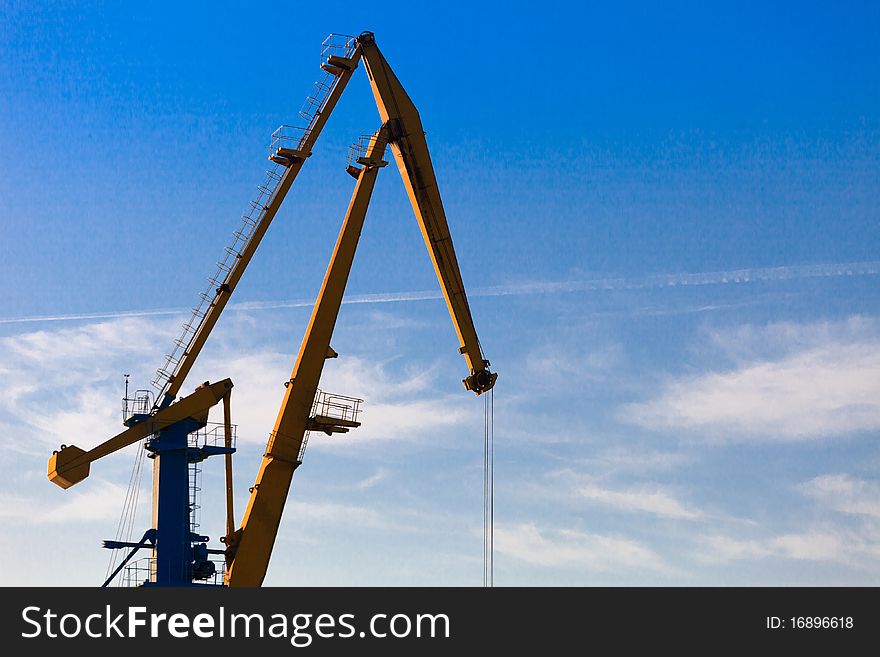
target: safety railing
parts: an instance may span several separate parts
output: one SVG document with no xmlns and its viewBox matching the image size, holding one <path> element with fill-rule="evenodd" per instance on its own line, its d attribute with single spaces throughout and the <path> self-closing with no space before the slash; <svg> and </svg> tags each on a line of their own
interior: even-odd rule
<svg viewBox="0 0 880 657">
<path fill-rule="evenodd" d="M 321 59 L 321 64 L 326 63 L 330 56 L 349 58 L 353 55 L 357 45 L 355 36 L 332 33 L 322 42 Z"/>
<path fill-rule="evenodd" d="M 214 565 L 214 572 L 206 577 L 204 575 L 192 583 L 196 585 L 219 586 L 224 585 L 226 564 L 224 556 L 217 555 L 207 560 Z"/>
<path fill-rule="evenodd" d="M 124 568 L 122 577 L 118 580 L 119 586 L 131 588 L 143 586 L 146 582 L 155 581 L 157 560 L 153 557 L 144 557 L 133 561 Z M 206 578 L 193 581 L 193 585 L 204 585 L 223 586 L 226 566 L 225 559 L 218 555 L 208 560 L 214 564 L 214 573 Z"/>
<path fill-rule="evenodd" d="M 272 135 L 270 147 L 270 153 L 275 154 L 281 148 L 283 148 L 295 151 L 299 151 L 305 143 L 310 133 L 310 129 L 286 124 L 276 129 Z"/>
<path fill-rule="evenodd" d="M 277 431 L 271 431 L 269 437 L 269 442 L 274 444 L 278 441 L 293 441 L 294 439 L 292 436 L 278 433 Z M 308 440 L 309 432 L 307 431 L 303 434 L 303 438 L 298 451 L 297 462 L 302 463 Z M 252 493 L 254 489 L 251 487 L 248 491 Z"/>
<path fill-rule="evenodd" d="M 226 447 L 225 425 L 222 423 L 209 422 L 202 428 L 189 434 L 188 439 L 188 443 L 190 447 L 202 447 L 206 446 L 219 447 Z M 231 423 L 231 447 L 235 447 L 237 436 L 237 425 Z"/>
<path fill-rule="evenodd" d="M 156 559 L 152 557 L 144 557 L 133 561 L 123 569 L 123 577 L 119 580 L 121 587 L 137 587 L 142 586 L 145 582 L 154 581 L 156 572 Z"/>
<path fill-rule="evenodd" d="M 348 157 L 348 164 L 352 166 L 360 164 L 364 164 L 363 159 L 374 145 L 377 139 L 377 134 L 365 134 L 358 137 L 357 141 L 349 146 Z"/>
<path fill-rule="evenodd" d="M 363 400 L 358 398 L 329 393 L 319 390 L 317 390 L 312 409 L 312 417 L 319 416 L 341 420 L 348 422 L 357 422 Z"/>
<path fill-rule="evenodd" d="M 135 390 L 133 397 L 126 397 L 122 399 L 122 413 L 124 422 L 133 415 L 137 414 L 142 415 L 148 414 L 153 406 L 153 400 L 151 391 L 143 389 Z"/>
<path fill-rule="evenodd" d="M 363 399 L 351 397 L 325 392 L 318 389 L 311 410 L 311 418 L 317 418 L 325 420 L 337 420 L 343 423 L 357 423 Z M 312 430 L 305 430 L 298 452 L 297 461 L 302 464 Z M 288 441 L 293 440 L 292 436 L 286 435 L 273 431 L 270 435 L 270 443 L 280 440 Z M 345 424 L 344 427 L 351 427 L 351 424 Z M 324 424 L 335 424 L 332 422 Z"/>
<path fill-rule="evenodd" d="M 312 89 L 306 98 L 299 111 L 299 115 L 307 124 L 307 131 L 312 128 L 320 115 L 339 78 L 333 72 L 325 71 L 322 77 L 314 83 Z M 327 63 L 329 57 L 333 56 L 349 58 L 353 55 L 356 48 L 356 37 L 339 34 L 331 34 L 322 42 L 321 59 L 321 64 Z"/>
</svg>

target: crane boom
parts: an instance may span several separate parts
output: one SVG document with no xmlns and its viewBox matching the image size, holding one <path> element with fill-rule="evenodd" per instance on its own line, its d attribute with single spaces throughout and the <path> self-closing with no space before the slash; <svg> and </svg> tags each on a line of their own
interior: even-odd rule
<svg viewBox="0 0 880 657">
<path fill-rule="evenodd" d="M 228 547 L 226 583 L 230 586 L 260 586 L 265 576 L 294 472 L 301 463 L 306 431 L 317 428 L 329 433 L 346 431 L 359 423 L 349 422 L 335 426 L 325 423 L 332 418 L 310 417 L 325 359 L 336 355 L 330 343 L 378 170 L 387 164 L 382 159 L 387 144 L 391 147 L 423 235 L 460 342 L 460 353 L 465 356 L 471 374 L 463 381 L 466 388 L 479 395 L 494 387 L 497 375 L 488 370 L 490 363 L 482 355 L 418 112 L 376 45 L 372 33 L 365 32 L 358 39 L 357 55 L 363 58 L 383 124 L 369 141 L 366 156 L 357 160 L 363 167 L 350 172 L 357 177 L 357 183 L 290 379 L 286 384 L 286 392 L 239 530 L 225 538 Z"/>
<path fill-rule="evenodd" d="M 498 376 L 488 371 L 489 362 L 483 357 L 467 298 L 419 113 L 377 46 L 373 34 L 366 31 L 357 39 L 382 121 L 390 131 L 389 142 L 422 233 L 460 342 L 460 352 L 465 358 L 471 373 L 463 382 L 465 387 L 478 395 L 490 390 Z"/>
<path fill-rule="evenodd" d="M 249 238 L 240 252 L 236 254 L 231 267 L 223 280 L 214 291 L 214 295 L 204 314 L 190 331 L 184 330 L 182 354 L 169 374 L 163 375 L 161 370 L 157 381 L 165 380 L 157 400 L 157 407 L 165 407 L 174 400 L 253 256 L 313 147 L 356 68 L 360 54 L 356 46 L 350 56 L 331 56 L 321 67 L 334 79 L 326 91 L 326 98 L 321 100 L 308 126 L 303 131 L 296 144 L 278 141 L 281 153 L 273 153 L 272 159 L 285 166 L 281 179 L 265 206 L 260 207 L 260 217 Z M 282 147 L 288 145 L 296 147 L 292 149 Z"/>
</svg>

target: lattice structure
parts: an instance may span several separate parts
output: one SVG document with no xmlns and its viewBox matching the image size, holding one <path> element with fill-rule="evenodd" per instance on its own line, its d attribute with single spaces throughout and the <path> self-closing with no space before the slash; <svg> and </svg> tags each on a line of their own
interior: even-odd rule
<svg viewBox="0 0 880 657">
<path fill-rule="evenodd" d="M 208 279 L 208 284 L 198 297 L 198 302 L 174 343 L 162 366 L 157 371 L 151 383 L 158 391 L 157 400 L 160 401 L 179 370 L 183 360 L 190 351 L 210 309 L 224 289 L 229 289 L 228 282 L 234 269 L 238 264 L 258 225 L 265 219 L 270 201 L 276 192 L 291 161 L 288 155 L 302 150 L 338 81 L 341 76 L 330 67 L 315 84 L 300 109 L 299 116 L 305 122 L 305 126 L 282 125 L 272 135 L 270 146 L 270 158 L 273 162 L 249 207 L 241 217 L 239 227 L 233 232 L 231 242 L 225 249 L 223 257 L 216 262 L 216 271 Z M 322 44 L 322 63 L 327 62 L 330 57 L 351 57 L 356 47 L 355 36 L 331 34 Z M 278 157 L 279 152 L 284 153 L 284 157 Z"/>
<path fill-rule="evenodd" d="M 174 343 L 173 348 L 151 383 L 158 391 L 160 399 L 199 331 L 210 308 L 228 280 L 257 226 L 263 218 L 269 203 L 283 177 L 284 167 L 274 163 L 265 173 L 265 179 L 257 188 L 257 194 L 241 217 L 238 227 L 232 234 L 232 241 L 225 247 L 223 257 L 216 262 L 216 270 L 208 279 L 207 287 L 198 295 L 198 302 Z"/>
</svg>

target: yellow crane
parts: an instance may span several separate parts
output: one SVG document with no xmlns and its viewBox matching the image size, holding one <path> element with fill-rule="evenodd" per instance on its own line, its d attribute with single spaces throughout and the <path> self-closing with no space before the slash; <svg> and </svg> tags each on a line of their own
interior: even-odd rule
<svg viewBox="0 0 880 657">
<path fill-rule="evenodd" d="M 309 120 L 305 128 L 280 127 L 273 136 L 270 158 L 277 166 L 240 230 L 197 309 L 157 377 L 160 393 L 152 410 L 132 416 L 130 429 L 89 452 L 71 446 L 53 456 L 49 464 L 50 480 L 65 488 L 88 475 L 88 462 L 153 433 L 176 435 L 175 449 L 179 452 L 179 436 L 207 421 L 207 408 L 224 399 L 226 442 L 211 453 L 226 455 L 227 518 L 224 583 L 229 586 L 259 586 L 264 580 L 294 472 L 302 461 L 308 432 L 343 433 L 358 426 L 359 399 L 325 395 L 318 390 L 325 359 L 337 356 L 330 343 L 378 171 L 388 164 L 382 158 L 389 147 L 401 174 L 451 316 L 469 372 L 462 383 L 478 396 L 492 389 L 497 378 L 481 351 L 419 114 L 368 31 L 357 37 L 329 37 L 324 45 L 322 67 L 325 73 L 300 115 Z M 233 528 L 229 391 L 233 385 L 228 379 L 213 386 L 206 384 L 192 395 L 173 403 L 186 377 L 256 249 L 354 71 L 362 60 L 366 69 L 382 122 L 380 129 L 362 140 L 347 171 L 356 179 L 355 188 L 277 416 L 239 529 Z M 154 525 L 139 543 L 111 542 L 108 547 L 133 549 L 126 560 L 149 541 L 156 555 L 165 544 L 170 557 L 158 561 L 150 583 L 191 583 L 210 570 L 198 556 L 210 553 L 197 534 L 162 540 L 189 517 L 180 515 L 179 491 L 163 505 L 159 477 L 154 472 Z M 174 463 L 175 478 L 166 477 L 166 488 L 180 489 L 180 459 L 156 447 L 154 458 Z"/>
<path fill-rule="evenodd" d="M 387 164 L 383 159 L 386 148 L 390 147 L 405 185 L 461 344 L 460 351 L 468 363 L 470 374 L 464 381 L 465 387 L 479 395 L 487 391 L 494 385 L 497 375 L 489 371 L 489 363 L 482 354 L 467 299 L 419 114 L 376 44 L 372 32 L 358 36 L 356 49 L 346 66 L 354 69 L 359 58 L 363 60 L 382 120 L 382 126 L 366 143 L 366 151 L 348 171 L 358 179 L 315 305 L 249 500 L 240 529 L 226 539 L 229 549 L 226 581 L 229 586 L 260 586 L 265 576 L 294 471 L 300 464 L 304 436 L 309 429 L 332 433 L 356 427 L 355 405 L 345 407 L 334 417 L 312 413 L 325 359 L 337 356 L 329 345 L 378 172 Z"/>
</svg>

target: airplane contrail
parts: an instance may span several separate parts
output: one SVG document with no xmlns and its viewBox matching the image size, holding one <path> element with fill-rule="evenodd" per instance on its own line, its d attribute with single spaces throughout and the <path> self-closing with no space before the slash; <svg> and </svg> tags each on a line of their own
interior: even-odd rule
<svg viewBox="0 0 880 657">
<path fill-rule="evenodd" d="M 657 274 L 640 277 L 602 278 L 597 279 L 531 282 L 473 288 L 468 293 L 469 297 L 519 296 L 529 295 L 595 291 L 633 290 L 687 286 L 726 285 L 817 278 L 880 275 L 880 261 L 860 262 L 786 266 L 710 272 Z M 0 319 L 1 324 L 107 319 L 186 314 L 190 309 L 183 307 L 172 308 L 49 315 Z M 342 304 L 360 304 L 391 303 L 442 299 L 441 291 L 437 290 L 348 295 Z M 244 302 L 229 304 L 227 308 L 235 310 L 261 310 L 306 307 L 312 306 L 316 299 L 299 299 L 286 301 Z"/>
</svg>

